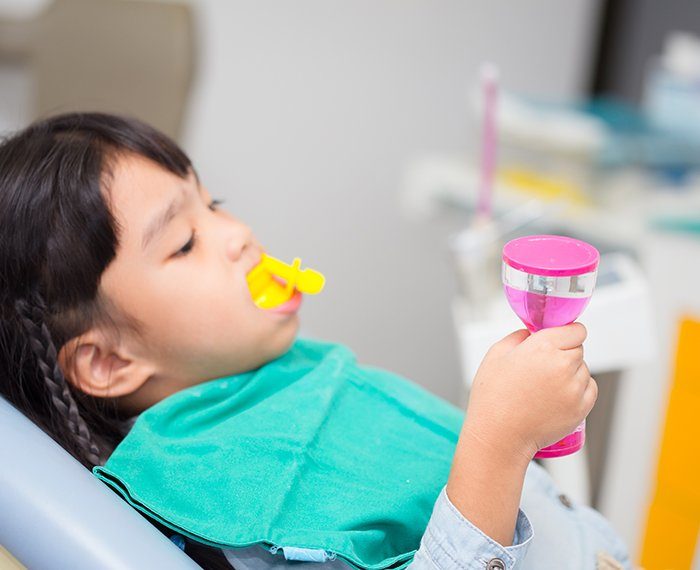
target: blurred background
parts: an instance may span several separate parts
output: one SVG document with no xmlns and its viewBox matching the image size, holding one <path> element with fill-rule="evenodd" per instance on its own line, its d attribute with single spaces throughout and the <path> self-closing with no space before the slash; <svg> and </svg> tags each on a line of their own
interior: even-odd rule
<svg viewBox="0 0 700 570">
<path fill-rule="evenodd" d="M 303 334 L 349 344 L 361 362 L 393 370 L 464 407 L 475 370 L 489 345 L 521 324 L 506 304 L 500 282 L 500 249 L 507 239 L 527 234 L 554 233 L 585 239 L 602 252 L 596 292 L 581 319 L 589 328 L 586 358 L 600 386 L 599 403 L 589 419 L 587 448 L 576 456 L 544 462 L 565 491 L 604 512 L 629 544 L 637 563 L 647 568 L 700 568 L 696 547 L 700 520 L 700 429 L 694 421 L 700 397 L 700 5 L 691 1 L 615 0 L 358 0 L 332 3 L 322 0 L 272 1 L 0 0 L 0 133 L 6 134 L 40 117 L 71 110 L 98 110 L 131 114 L 155 125 L 183 145 L 213 197 L 223 198 L 227 209 L 251 225 L 271 254 L 290 261 L 295 255 L 327 276 L 324 294 L 306 300 L 302 312 Z"/>
</svg>

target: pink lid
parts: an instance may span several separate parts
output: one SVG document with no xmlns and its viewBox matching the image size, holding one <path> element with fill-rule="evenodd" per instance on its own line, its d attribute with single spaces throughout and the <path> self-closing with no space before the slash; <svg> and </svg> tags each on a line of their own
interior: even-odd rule
<svg viewBox="0 0 700 570">
<path fill-rule="evenodd" d="M 594 271 L 598 266 L 600 255 L 596 248 L 585 242 L 565 236 L 547 235 L 535 235 L 514 239 L 505 244 L 503 251 L 503 261 L 514 268 L 529 273 L 546 276 L 564 276 L 579 275 Z"/>
</svg>

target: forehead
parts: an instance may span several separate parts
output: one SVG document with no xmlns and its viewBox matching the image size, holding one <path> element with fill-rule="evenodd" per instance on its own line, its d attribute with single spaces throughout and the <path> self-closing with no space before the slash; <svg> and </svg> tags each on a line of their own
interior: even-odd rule
<svg viewBox="0 0 700 570">
<path fill-rule="evenodd" d="M 126 154 L 116 158 L 112 166 L 108 187 L 108 198 L 111 209 L 120 227 L 120 241 L 134 240 L 156 213 L 171 201 L 179 196 L 189 186 L 195 183 L 194 173 L 190 172 L 186 180 L 146 158 L 135 154 Z"/>
</svg>

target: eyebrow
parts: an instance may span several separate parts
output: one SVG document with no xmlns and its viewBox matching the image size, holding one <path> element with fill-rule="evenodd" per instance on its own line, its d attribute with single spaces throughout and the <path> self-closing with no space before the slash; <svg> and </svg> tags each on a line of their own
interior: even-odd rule
<svg viewBox="0 0 700 570">
<path fill-rule="evenodd" d="M 145 250 L 154 239 L 180 211 L 185 200 L 185 188 L 183 194 L 171 201 L 168 207 L 150 221 L 145 230 L 142 237 L 142 249 Z M 197 190 L 201 195 L 201 186 L 197 178 Z"/>
</svg>

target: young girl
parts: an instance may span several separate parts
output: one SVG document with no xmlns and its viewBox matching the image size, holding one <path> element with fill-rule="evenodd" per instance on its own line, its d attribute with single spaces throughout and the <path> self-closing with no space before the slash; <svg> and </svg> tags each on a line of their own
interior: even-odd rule
<svg viewBox="0 0 700 570">
<path fill-rule="evenodd" d="M 104 465 L 141 413 L 207 382 L 262 369 L 293 351 L 298 326 L 297 303 L 278 310 L 260 310 L 252 301 L 245 276 L 259 261 L 263 249 L 246 225 L 222 209 L 200 182 L 188 158 L 170 139 L 141 122 L 109 114 L 67 114 L 41 121 L 6 139 L 0 147 L 0 392 L 87 468 Z M 518 330 L 493 346 L 479 369 L 447 477 L 409 567 L 413 569 L 630 568 L 626 549 L 606 521 L 592 509 L 570 503 L 531 459 L 537 450 L 562 438 L 584 419 L 594 404 L 598 390 L 583 360 L 584 326 L 576 324 L 532 334 Z M 269 568 L 290 563 L 257 545 L 225 551 L 187 539 L 184 551 L 206 568 Z M 341 560 L 314 562 L 317 567 L 347 567 Z M 170 537 L 173 533 L 157 521 L 151 521 Z"/>
</svg>

